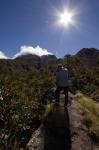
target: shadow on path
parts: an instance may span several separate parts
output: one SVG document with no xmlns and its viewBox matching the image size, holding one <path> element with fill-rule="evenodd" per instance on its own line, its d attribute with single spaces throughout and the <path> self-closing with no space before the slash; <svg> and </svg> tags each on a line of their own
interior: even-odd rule
<svg viewBox="0 0 99 150">
<path fill-rule="evenodd" d="M 70 131 L 68 111 L 66 108 L 64 111 L 64 107 L 60 106 L 55 106 L 52 112 L 49 114 L 44 122 L 44 133 L 45 131 L 44 136 L 44 150 L 71 150 L 71 144 Z"/>
</svg>

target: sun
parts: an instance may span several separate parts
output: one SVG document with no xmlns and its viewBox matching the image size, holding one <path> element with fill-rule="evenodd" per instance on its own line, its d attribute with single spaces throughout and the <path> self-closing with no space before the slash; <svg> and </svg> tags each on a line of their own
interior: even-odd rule
<svg viewBox="0 0 99 150">
<path fill-rule="evenodd" d="M 63 25 L 64 26 L 69 26 L 67 25 L 72 24 L 73 20 L 73 14 L 72 13 L 68 11 L 64 11 L 64 12 L 59 14 L 59 23 Z"/>
<path fill-rule="evenodd" d="M 66 30 L 67 32 L 67 29 L 73 27 L 77 29 L 79 29 L 79 24 L 80 24 L 77 19 L 78 19 L 78 16 L 80 12 L 78 8 L 77 7 L 75 8 L 70 9 L 69 6 L 64 7 L 66 6 L 63 7 L 59 9 L 56 8 L 52 9 L 55 11 L 53 11 L 53 15 L 55 19 L 53 23 L 53 24 L 57 30 L 57 28 L 59 28 L 63 30 L 64 32 L 66 28 Z"/>
</svg>

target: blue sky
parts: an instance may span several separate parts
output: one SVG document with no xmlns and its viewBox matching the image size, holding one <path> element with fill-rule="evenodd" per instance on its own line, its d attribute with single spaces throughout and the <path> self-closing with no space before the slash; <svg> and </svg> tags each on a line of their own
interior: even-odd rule
<svg viewBox="0 0 99 150">
<path fill-rule="evenodd" d="M 4 55 L 11 58 L 22 54 L 23 53 L 32 52 L 38 54 L 38 53 L 42 53 L 46 54 L 48 52 L 47 51 L 54 54 L 59 57 L 63 57 L 66 54 L 74 54 L 82 48 L 88 47 L 87 48 L 93 47 L 99 49 L 99 0 L 0 0 L 0 55 Z M 74 26 L 70 24 L 66 29 L 64 26 L 56 24 L 58 18 L 57 17 L 55 13 L 58 11 L 62 12 L 68 5 L 69 10 L 71 11 L 73 10 L 77 12 L 73 18 L 75 22 L 75 26 Z"/>
</svg>

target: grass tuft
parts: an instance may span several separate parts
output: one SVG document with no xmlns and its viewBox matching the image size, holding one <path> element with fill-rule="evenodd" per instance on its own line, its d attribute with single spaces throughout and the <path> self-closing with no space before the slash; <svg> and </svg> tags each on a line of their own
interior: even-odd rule
<svg viewBox="0 0 99 150">
<path fill-rule="evenodd" d="M 82 110 L 86 123 L 86 124 L 88 127 L 91 134 L 96 136 L 97 140 L 99 140 L 99 103 L 96 102 L 90 98 L 78 91 L 75 96 L 78 101 L 81 105 Z"/>
</svg>

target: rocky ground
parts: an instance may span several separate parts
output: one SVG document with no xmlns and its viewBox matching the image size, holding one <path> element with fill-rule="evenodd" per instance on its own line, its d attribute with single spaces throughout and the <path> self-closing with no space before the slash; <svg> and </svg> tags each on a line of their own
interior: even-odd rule
<svg viewBox="0 0 99 150">
<path fill-rule="evenodd" d="M 75 99 L 73 96 L 74 95 L 70 95 L 71 98 L 72 96 L 72 101 L 71 105 L 68 109 L 69 113 L 70 123 L 71 137 L 72 143 L 71 141 L 72 145 L 72 150 L 92 150 L 93 148 L 90 137 L 89 138 L 88 129 L 86 127 L 84 121 L 85 123 L 83 116 L 82 117 L 82 112 L 80 106 L 80 105 Z"/>
</svg>

